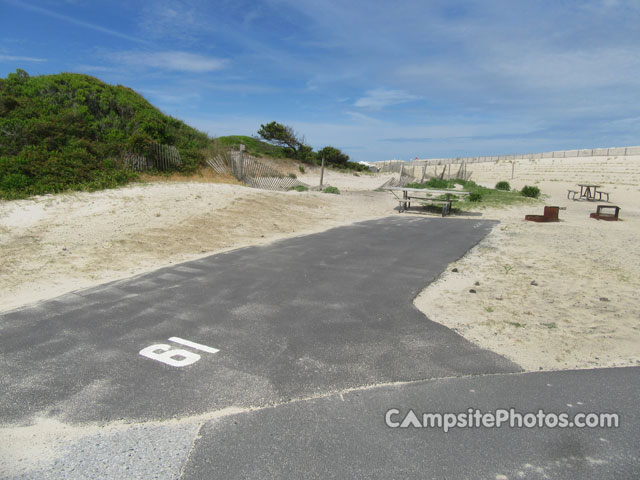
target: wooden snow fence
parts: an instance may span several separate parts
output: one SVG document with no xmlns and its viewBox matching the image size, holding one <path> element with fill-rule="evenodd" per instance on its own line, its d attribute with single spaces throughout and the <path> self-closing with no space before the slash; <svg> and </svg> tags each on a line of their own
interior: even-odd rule
<svg viewBox="0 0 640 480">
<path fill-rule="evenodd" d="M 175 146 L 152 143 L 149 156 L 145 156 L 130 152 L 125 152 L 122 158 L 125 167 L 134 171 L 142 171 L 152 169 L 162 171 L 166 171 L 180 166 L 182 162 L 179 152 Z"/>
<path fill-rule="evenodd" d="M 282 173 L 251 156 L 241 151 L 231 151 L 224 154 L 220 154 L 208 159 L 207 162 L 212 169 L 220 174 L 230 174 L 250 187 L 268 190 L 288 190 L 300 186 L 309 186 L 293 177 Z"/>
<path fill-rule="evenodd" d="M 403 187 L 411 183 L 415 183 L 417 181 L 415 177 L 408 174 L 404 168 L 400 168 L 400 174 L 398 178 L 393 177 L 383 184 L 377 189 L 384 189 L 387 187 Z"/>
</svg>

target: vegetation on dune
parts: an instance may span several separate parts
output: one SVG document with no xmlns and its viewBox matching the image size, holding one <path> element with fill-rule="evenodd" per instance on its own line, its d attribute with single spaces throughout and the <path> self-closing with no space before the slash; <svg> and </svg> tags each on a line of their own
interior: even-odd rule
<svg viewBox="0 0 640 480">
<path fill-rule="evenodd" d="M 165 115 L 134 91 L 122 86 L 113 86 L 87 75 L 68 73 L 31 77 L 21 69 L 4 79 L 0 79 L 0 197 L 15 198 L 66 190 L 97 189 L 112 187 L 128 182 L 137 175 L 123 167 L 120 160 L 125 152 L 149 155 L 154 142 L 176 146 L 183 162 L 179 169 L 185 172 L 194 172 L 204 159 L 202 150 L 210 141 L 206 135 L 178 120 Z"/>
<path fill-rule="evenodd" d="M 237 147 L 241 144 L 245 145 L 248 154 L 258 157 L 288 158 L 287 153 L 283 147 L 277 146 L 249 136 L 233 135 L 231 136 L 226 136 L 218 137 L 213 141 L 219 145 L 219 146 L 228 148 Z"/>
<path fill-rule="evenodd" d="M 191 175 L 207 165 L 205 160 L 244 143 L 249 154 L 260 157 L 290 158 L 306 164 L 320 164 L 323 158 L 327 166 L 346 171 L 369 170 L 366 166 L 350 161 L 349 156 L 337 148 L 328 145 L 316 153 L 291 127 L 274 122 L 261 125 L 258 133 L 262 139 L 245 136 L 230 136 L 213 139 L 177 119 L 167 116 L 130 88 L 110 85 L 88 75 L 69 73 L 31 77 L 21 69 L 0 80 L 0 198 L 11 199 L 70 190 L 93 190 L 116 187 L 138 178 L 168 176 L 177 173 Z M 151 161 L 168 149 L 157 144 L 177 147 L 182 164 L 163 165 L 167 172 L 153 171 L 141 174 L 131 171 L 125 160 L 140 155 Z M 299 165 L 300 172 L 305 173 L 304 165 Z"/>
<path fill-rule="evenodd" d="M 368 167 L 359 163 L 350 161 L 349 156 L 345 154 L 340 150 L 331 146 L 326 146 L 317 152 L 314 152 L 312 148 L 305 143 L 304 137 L 300 137 L 291 127 L 273 121 L 265 125 L 263 124 L 257 132 L 259 136 L 274 147 L 282 149 L 284 156 L 298 160 L 304 163 L 319 165 L 324 158 L 326 165 L 332 167 L 342 170 L 368 171 Z"/>
<path fill-rule="evenodd" d="M 457 185 L 461 185 L 469 194 L 464 200 L 466 206 L 477 208 L 505 206 L 526 203 L 539 196 L 541 191 L 536 187 L 527 187 L 537 189 L 537 196 L 528 196 L 521 192 L 504 190 L 497 188 L 493 189 L 481 186 L 472 181 L 460 179 L 453 179 L 449 180 L 437 178 L 433 178 L 423 183 L 410 183 L 406 187 L 415 188 L 448 189 L 454 189 Z"/>
</svg>

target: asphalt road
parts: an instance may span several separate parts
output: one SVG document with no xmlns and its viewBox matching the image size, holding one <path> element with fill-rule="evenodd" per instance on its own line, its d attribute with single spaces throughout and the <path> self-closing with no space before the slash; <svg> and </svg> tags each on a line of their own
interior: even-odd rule
<svg viewBox="0 0 640 480">
<path fill-rule="evenodd" d="M 212 478 L 239 479 L 468 479 L 504 480 L 509 479 L 595 479 L 630 480 L 640 478 L 639 417 L 637 410 L 639 367 L 585 371 L 543 372 L 441 379 L 345 393 L 237 415 L 207 422 L 201 430 L 184 472 L 184 478 L 203 480 Z M 399 423 L 411 409 L 420 420 L 423 413 L 467 412 L 470 407 L 484 412 L 513 408 L 522 414 L 539 412 L 566 413 L 572 418 L 576 413 L 617 412 L 621 414 L 618 428 L 533 428 L 454 428 L 447 432 L 427 427 L 389 428 L 385 422 L 385 413 L 393 407 L 401 413 L 389 417 Z"/>
<path fill-rule="evenodd" d="M 378 452 L 386 444 L 397 451 L 424 434 L 381 428 L 384 408 L 389 402 L 416 399 L 418 385 L 363 388 L 369 386 L 476 375 L 471 381 L 482 382 L 520 371 L 518 366 L 498 355 L 475 346 L 452 331 L 427 319 L 411 303 L 415 296 L 450 264 L 483 238 L 494 222 L 431 218 L 389 217 L 258 247 L 245 248 L 162 269 L 141 276 L 74 293 L 0 316 L 0 421 L 3 426 L 27 425 L 41 418 L 54 418 L 81 429 L 86 423 L 112 424 L 115 420 L 127 426 L 82 435 L 61 449 L 55 464 L 25 471 L 11 478 L 246 478 L 334 478 L 375 477 L 375 471 L 387 472 L 386 478 L 439 478 L 417 475 L 424 465 L 417 455 L 406 454 L 410 466 L 403 470 Z M 339 433 L 322 403 L 344 408 L 344 424 L 353 434 L 350 444 L 329 440 Z M 473 406 L 446 393 L 449 383 L 427 383 L 425 389 L 443 388 L 440 407 Z M 500 443 L 490 431 L 468 436 L 470 444 Z M 224 416 L 214 421 L 211 414 L 229 407 L 260 410 Z M 437 447 L 440 468 L 456 459 Z M 479 447 L 467 464 L 486 459 Z M 521 396 L 514 390 L 510 405 L 496 404 L 495 408 L 516 405 Z M 375 457 L 380 467 L 364 468 L 363 461 Z M 623 398 L 637 397 L 637 381 Z M 368 403 L 342 402 L 343 398 L 366 398 Z M 298 452 L 306 445 L 313 462 Z M 355 391 L 341 395 L 339 404 L 332 392 Z"/>
</svg>

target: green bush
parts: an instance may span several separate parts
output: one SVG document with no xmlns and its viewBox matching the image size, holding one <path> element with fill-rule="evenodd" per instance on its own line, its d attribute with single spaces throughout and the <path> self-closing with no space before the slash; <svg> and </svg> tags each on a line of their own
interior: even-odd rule
<svg viewBox="0 0 640 480">
<path fill-rule="evenodd" d="M 297 178 L 296 174 L 292 173 L 289 173 L 288 176 L 290 178 L 295 179 Z"/>
<path fill-rule="evenodd" d="M 539 197 L 541 192 L 539 188 L 535 186 L 524 186 L 521 191 L 521 194 L 526 197 L 533 198 L 537 198 Z"/>
<path fill-rule="evenodd" d="M 330 187 L 326 187 L 323 191 L 323 193 L 338 194 L 340 194 L 340 192 L 338 188 L 337 187 L 329 186 Z"/>
<path fill-rule="evenodd" d="M 482 199 L 482 194 L 476 191 L 469 193 L 468 198 L 469 201 L 474 202 L 480 202 Z"/>
<path fill-rule="evenodd" d="M 432 178 L 425 183 L 426 187 L 429 188 L 442 189 L 446 189 L 450 187 L 451 183 L 449 180 L 447 180 L 436 178 Z"/>
<path fill-rule="evenodd" d="M 308 187 L 307 187 L 303 185 L 300 185 L 292 187 L 288 190 L 294 190 L 298 192 L 304 192 L 309 190 Z"/>
<path fill-rule="evenodd" d="M 299 165 L 299 167 L 298 167 L 300 172 L 304 174 L 305 172 L 305 167 L 303 165 Z"/>
<path fill-rule="evenodd" d="M 510 191 L 511 189 L 510 184 L 506 181 L 500 181 L 495 185 L 495 189 L 505 191 Z"/>
</svg>

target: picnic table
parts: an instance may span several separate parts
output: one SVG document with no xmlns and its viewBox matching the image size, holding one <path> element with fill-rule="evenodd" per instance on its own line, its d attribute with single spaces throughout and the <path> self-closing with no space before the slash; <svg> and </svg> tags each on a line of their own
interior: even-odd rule
<svg viewBox="0 0 640 480">
<path fill-rule="evenodd" d="M 568 190 L 567 198 L 571 198 L 574 200 L 579 200 L 584 199 L 589 201 L 602 200 L 602 196 L 606 196 L 606 201 L 609 201 L 609 192 L 600 191 L 596 190 L 601 187 L 601 185 L 589 184 L 578 184 L 580 191 L 574 190 Z"/>
<path fill-rule="evenodd" d="M 417 201 L 442 204 L 442 215 L 443 217 L 450 213 L 452 202 L 458 200 L 454 197 L 463 197 L 470 193 L 459 190 L 441 190 L 422 188 L 400 187 L 387 187 L 386 190 L 390 190 L 393 195 L 398 199 L 400 206 L 400 213 L 408 209 L 412 201 Z M 401 198 L 394 192 L 403 192 Z M 437 196 L 444 196 L 444 199 L 438 199 Z"/>
</svg>

